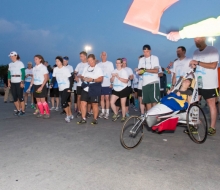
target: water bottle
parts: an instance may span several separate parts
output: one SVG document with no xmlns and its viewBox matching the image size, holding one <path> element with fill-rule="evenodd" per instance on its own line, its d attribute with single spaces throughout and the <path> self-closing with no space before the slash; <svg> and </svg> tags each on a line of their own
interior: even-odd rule
<svg viewBox="0 0 220 190">
<path fill-rule="evenodd" d="M 202 76 L 198 76 L 198 88 L 202 89 L 203 87 L 203 85 Z"/>
</svg>

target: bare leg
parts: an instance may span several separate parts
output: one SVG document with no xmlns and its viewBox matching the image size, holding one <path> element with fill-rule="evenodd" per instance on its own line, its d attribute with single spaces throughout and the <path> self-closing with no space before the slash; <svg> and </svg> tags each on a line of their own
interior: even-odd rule
<svg viewBox="0 0 220 190">
<path fill-rule="evenodd" d="M 120 99 L 121 103 L 122 113 L 122 117 L 125 117 L 125 115 L 127 112 L 127 107 L 125 106 L 127 97 L 123 98 Z"/>
<path fill-rule="evenodd" d="M 215 103 L 215 98 L 209 98 L 211 99 L 207 99 L 206 101 L 208 105 L 210 110 L 211 122 L 211 127 L 214 128 L 215 128 L 216 124 L 217 116 L 217 111 Z"/>
<path fill-rule="evenodd" d="M 81 112 L 81 100 L 80 102 L 81 95 L 77 95 L 77 102 L 78 112 Z"/>
<path fill-rule="evenodd" d="M 87 103 L 88 102 L 82 101 L 81 102 L 81 108 L 82 118 L 85 119 L 86 119 Z"/>
<path fill-rule="evenodd" d="M 54 97 L 51 97 L 51 102 L 53 108 L 54 106 Z"/>
<path fill-rule="evenodd" d="M 59 107 L 59 97 L 56 97 L 56 107 Z"/>
<path fill-rule="evenodd" d="M 98 114 L 99 112 L 98 103 L 92 103 L 92 107 L 93 111 L 94 119 L 97 120 Z"/>
<path fill-rule="evenodd" d="M 142 116 L 144 114 L 145 106 L 142 102 L 142 97 L 139 97 L 140 108 Z"/>
<path fill-rule="evenodd" d="M 120 97 L 113 95 L 112 94 L 110 102 L 112 110 L 113 110 L 114 114 L 116 114 L 117 116 L 118 112 L 118 111 L 115 104 L 116 100 Z"/>
</svg>

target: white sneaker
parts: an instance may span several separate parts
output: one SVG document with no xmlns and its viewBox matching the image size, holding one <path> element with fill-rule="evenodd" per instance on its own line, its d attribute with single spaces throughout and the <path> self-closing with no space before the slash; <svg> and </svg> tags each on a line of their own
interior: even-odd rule
<svg viewBox="0 0 220 190">
<path fill-rule="evenodd" d="M 57 107 L 56 106 L 55 111 L 59 111 L 59 107 Z"/>
<path fill-rule="evenodd" d="M 103 118 L 105 119 L 109 119 L 109 114 L 106 113 Z"/>
<path fill-rule="evenodd" d="M 99 118 L 103 118 L 105 115 L 105 113 L 101 113 L 99 116 Z"/>
<path fill-rule="evenodd" d="M 74 116 L 72 115 L 68 117 L 72 120 L 74 119 Z"/>
<path fill-rule="evenodd" d="M 51 107 L 50 109 L 51 111 L 55 110 L 55 107 Z"/>
<path fill-rule="evenodd" d="M 70 118 L 67 116 L 65 119 L 65 120 L 68 124 L 70 122 Z"/>
</svg>

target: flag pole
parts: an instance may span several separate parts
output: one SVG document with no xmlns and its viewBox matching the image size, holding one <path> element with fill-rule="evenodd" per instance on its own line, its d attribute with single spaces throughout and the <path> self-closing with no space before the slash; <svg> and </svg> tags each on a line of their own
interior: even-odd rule
<svg viewBox="0 0 220 190">
<path fill-rule="evenodd" d="M 167 37 L 167 34 L 160 32 L 157 33 L 157 34 Z"/>
</svg>

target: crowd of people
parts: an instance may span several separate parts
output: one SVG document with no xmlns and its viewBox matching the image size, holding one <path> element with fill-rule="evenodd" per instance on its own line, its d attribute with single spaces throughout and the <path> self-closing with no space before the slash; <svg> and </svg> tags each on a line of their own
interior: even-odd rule
<svg viewBox="0 0 220 190">
<path fill-rule="evenodd" d="M 119 112 L 121 111 L 121 122 L 124 122 L 129 115 L 129 107 L 132 99 L 135 111 L 139 110 L 142 116 L 147 111 L 157 104 L 167 93 L 167 84 L 166 73 L 172 73 L 172 82 L 171 91 L 178 80 L 184 76 L 190 69 L 196 67 L 196 73 L 200 80 L 199 95 L 205 99 L 210 110 L 211 124 L 208 130 L 208 135 L 214 135 L 216 132 L 217 109 L 216 104 L 219 95 L 218 66 L 219 58 L 219 54 L 217 49 L 211 46 L 207 46 L 205 38 L 200 37 L 194 39 L 197 50 L 195 51 L 192 59 L 186 57 L 186 48 L 182 46 L 178 47 L 176 52 L 178 58 L 165 69 L 160 66 L 159 58 L 151 53 L 151 45 L 144 45 L 142 49 L 144 54 L 138 57 L 139 62 L 136 69 L 132 70 L 129 66 L 126 58 L 119 58 L 115 61 L 115 65 L 111 62 L 107 60 L 107 52 L 102 52 L 100 56 L 102 62 L 98 62 L 94 54 L 87 55 L 83 50 L 79 55 L 81 62 L 74 68 L 68 64 L 69 59 L 68 56 L 63 57 L 58 55 L 55 59 L 55 65 L 51 68 L 41 55 L 34 55 L 35 67 L 29 61 L 26 70 L 17 52 L 11 52 L 9 56 L 12 62 L 8 66 L 8 80 L 6 84 L 11 91 L 16 109 L 15 115 L 24 115 L 29 93 L 31 96 L 31 107 L 36 109 L 34 113 L 37 118 L 49 119 L 52 111 L 59 111 L 59 102 L 61 102 L 61 106 L 63 110 L 61 113 L 66 115 L 65 121 L 69 123 L 74 117 L 72 110 L 72 104 L 77 117 L 81 118 L 76 124 L 83 124 L 87 123 L 87 119 L 93 115 L 92 125 L 98 124 L 98 118 L 109 119 L 110 115 L 110 108 L 113 110 L 112 121 L 116 121 L 120 116 Z M 48 90 L 50 95 L 51 107 L 48 104 Z M 74 94 L 74 101 L 72 102 L 72 94 Z M 102 108 L 99 114 L 99 104 Z"/>
</svg>

